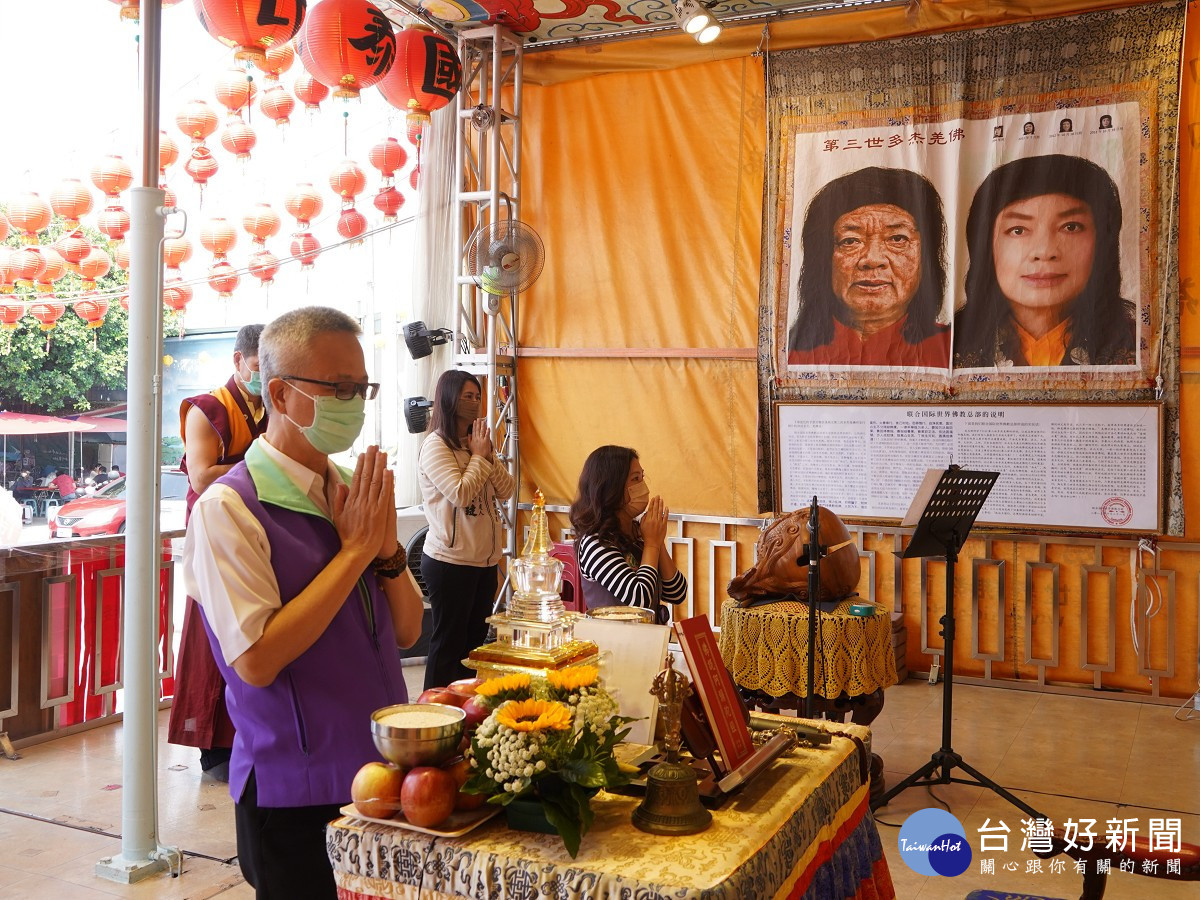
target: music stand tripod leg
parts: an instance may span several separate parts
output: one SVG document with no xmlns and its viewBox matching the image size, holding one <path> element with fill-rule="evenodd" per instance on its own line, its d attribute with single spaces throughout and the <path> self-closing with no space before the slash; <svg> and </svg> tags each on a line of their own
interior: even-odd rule
<svg viewBox="0 0 1200 900">
<path fill-rule="evenodd" d="M 940 621 L 943 627 L 944 645 L 944 669 L 942 723 L 942 744 L 927 763 L 881 796 L 871 806 L 872 810 L 886 806 L 891 799 L 911 786 L 928 786 L 955 783 L 974 785 L 992 790 L 1007 801 L 1036 819 L 1045 819 L 1045 816 L 1017 798 L 1003 787 L 966 763 L 952 747 L 955 621 L 953 605 L 956 562 L 964 537 L 953 529 L 946 538 L 945 547 L 946 580 L 945 587 L 945 612 Z M 957 768 L 970 775 L 971 779 L 955 778 L 952 773 Z"/>
</svg>

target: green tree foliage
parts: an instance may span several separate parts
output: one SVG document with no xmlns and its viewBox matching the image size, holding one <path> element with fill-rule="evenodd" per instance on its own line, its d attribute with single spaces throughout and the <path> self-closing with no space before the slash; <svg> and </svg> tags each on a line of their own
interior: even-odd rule
<svg viewBox="0 0 1200 900">
<path fill-rule="evenodd" d="M 24 412 L 69 413 L 91 409 L 88 393 L 95 387 L 121 391 L 127 388 L 128 315 L 116 299 L 127 290 L 128 274 L 114 265 L 108 274 L 97 280 L 97 293 L 110 301 L 102 327 L 92 330 L 74 311 L 71 300 L 80 296 L 81 276 L 71 272 L 54 284 L 56 296 L 66 299 L 66 311 L 51 331 L 42 331 L 35 317 L 26 313 L 15 330 L 0 332 L 0 408 Z M 114 257 L 115 246 L 104 234 L 86 225 L 81 228 L 90 242 Z M 54 243 L 67 229 L 57 215 L 49 227 L 39 235 L 42 246 Z M 3 298 L 3 302 L 38 300 L 34 289 L 17 288 L 15 294 Z M 165 309 L 164 333 L 179 334 L 178 315 Z M 11 233 L 4 246 L 14 250 L 21 246 L 19 236 Z"/>
</svg>

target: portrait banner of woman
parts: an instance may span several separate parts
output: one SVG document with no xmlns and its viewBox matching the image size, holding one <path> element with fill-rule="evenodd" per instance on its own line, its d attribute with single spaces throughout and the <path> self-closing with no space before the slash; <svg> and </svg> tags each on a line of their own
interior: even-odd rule
<svg viewBox="0 0 1200 900">
<path fill-rule="evenodd" d="M 1014 160 L 993 170 L 981 183 L 972 200 L 966 226 L 969 260 L 965 288 L 966 302 L 954 321 L 954 363 L 955 369 L 1082 366 L 1131 366 L 1137 363 L 1135 304 L 1123 297 L 1120 260 L 1121 205 L 1117 187 L 1103 167 L 1081 157 L 1053 154 Z"/>
<path fill-rule="evenodd" d="M 946 282 L 946 226 L 940 196 L 928 179 L 908 169 L 868 167 L 837 177 L 819 189 L 806 209 L 801 238 L 803 261 L 798 284 L 799 309 L 788 333 L 787 366 L 843 366 L 948 368 L 950 360 L 950 329 L 938 320 L 943 311 Z"/>
</svg>

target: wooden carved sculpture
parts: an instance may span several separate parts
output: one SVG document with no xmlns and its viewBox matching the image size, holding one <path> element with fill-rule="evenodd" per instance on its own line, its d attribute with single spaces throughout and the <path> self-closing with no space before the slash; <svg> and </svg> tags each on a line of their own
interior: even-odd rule
<svg viewBox="0 0 1200 900">
<path fill-rule="evenodd" d="M 810 509 L 803 508 L 777 518 L 766 527 L 758 539 L 756 564 L 730 581 L 727 594 L 744 606 L 766 596 L 792 595 L 807 600 L 809 559 L 808 544 Z M 853 591 L 860 581 L 859 552 L 844 524 L 836 514 L 824 507 L 819 507 L 820 581 L 819 600 L 839 599 Z"/>
</svg>

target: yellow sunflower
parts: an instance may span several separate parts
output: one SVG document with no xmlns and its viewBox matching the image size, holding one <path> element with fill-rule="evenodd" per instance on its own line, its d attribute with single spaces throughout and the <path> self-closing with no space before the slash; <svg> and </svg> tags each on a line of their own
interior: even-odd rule
<svg viewBox="0 0 1200 900">
<path fill-rule="evenodd" d="M 498 723 L 515 731 L 528 732 L 538 732 L 546 730 L 568 730 L 571 726 L 571 710 L 563 704 L 553 701 L 528 699 L 520 701 L 511 701 L 498 708 L 494 714 Z"/>
<path fill-rule="evenodd" d="M 491 699 L 504 692 L 520 691 L 529 689 L 531 681 L 529 674 L 512 674 L 489 679 L 477 687 L 476 693 L 485 698 Z"/>
<path fill-rule="evenodd" d="M 566 691 L 576 690 L 582 687 L 589 687 L 595 684 L 598 676 L 598 668 L 594 666 L 585 666 L 568 668 L 558 671 L 548 671 L 547 676 L 547 681 L 553 688 Z"/>
</svg>

